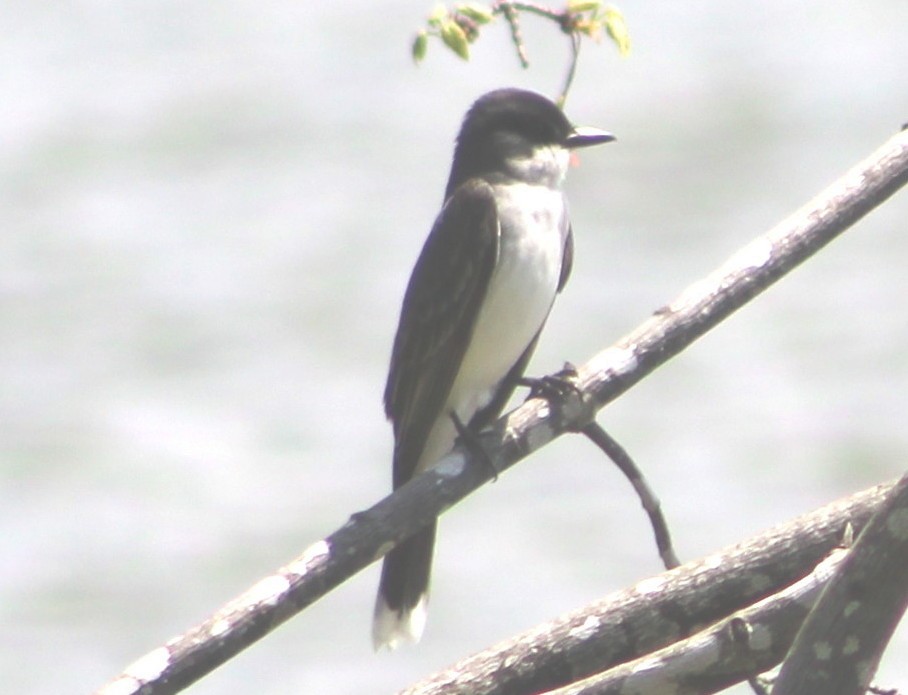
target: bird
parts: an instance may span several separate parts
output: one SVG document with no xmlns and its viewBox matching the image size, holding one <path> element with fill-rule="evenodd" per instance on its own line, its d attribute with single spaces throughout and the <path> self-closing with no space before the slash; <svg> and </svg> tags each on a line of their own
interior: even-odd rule
<svg viewBox="0 0 908 695">
<path fill-rule="evenodd" d="M 554 102 L 536 92 L 504 87 L 480 96 L 467 111 L 458 134 L 442 207 L 421 250 L 404 295 L 384 396 L 385 412 L 394 429 L 393 484 L 394 490 L 436 463 L 455 446 L 459 433 L 477 433 L 497 418 L 522 377 L 557 294 L 563 289 L 573 266 L 573 236 L 562 186 L 573 150 L 614 141 L 613 134 L 596 128 L 574 126 Z M 437 526 L 435 521 L 389 551 L 384 559 L 372 625 L 373 645 L 376 651 L 420 640 L 426 621 L 430 573 Z"/>
</svg>

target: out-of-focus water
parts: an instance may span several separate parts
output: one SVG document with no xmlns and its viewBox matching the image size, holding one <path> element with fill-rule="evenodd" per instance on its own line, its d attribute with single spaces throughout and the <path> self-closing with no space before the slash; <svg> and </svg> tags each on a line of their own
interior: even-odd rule
<svg viewBox="0 0 908 695">
<path fill-rule="evenodd" d="M 533 69 L 519 71 L 502 26 L 492 28 L 467 65 L 434 48 L 418 70 L 408 60 L 408 41 L 432 3 L 107 3 L 88 0 L 67 6 L 14 2 L 0 6 L 0 553 L 0 671 L 9 693 L 87 692 L 172 635 L 185 629 L 387 492 L 391 435 L 379 401 L 403 286 L 439 204 L 459 118 L 475 96 L 512 83 L 555 93 L 567 50 L 555 32 L 525 20 Z M 767 4 L 621 2 L 634 37 L 634 53 L 622 62 L 610 46 L 586 48 L 568 109 L 573 120 L 614 130 L 619 142 L 585 154 L 569 183 L 577 248 L 574 277 L 560 299 L 529 371 L 538 375 L 590 357 L 866 156 L 908 119 L 908 6 L 901 0 L 835 1 Z M 603 412 L 600 419 L 633 454 L 661 495 L 683 558 L 693 558 L 903 471 L 908 450 L 908 324 L 905 320 L 908 195 L 904 191 L 754 303 Z M 372 567 L 192 689 L 199 693 L 387 693 L 480 648 L 653 573 L 660 567 L 643 514 L 625 482 L 584 441 L 564 438 L 448 513 L 442 523 L 430 622 L 423 645 L 394 655 L 372 655 L 368 634 L 377 570 Z M 893 687 L 908 682 L 908 636 L 903 629 L 885 659 L 879 681 Z"/>
</svg>

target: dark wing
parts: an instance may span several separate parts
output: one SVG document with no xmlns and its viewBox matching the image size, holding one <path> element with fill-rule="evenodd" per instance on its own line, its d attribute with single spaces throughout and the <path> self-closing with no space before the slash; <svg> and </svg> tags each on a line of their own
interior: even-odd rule
<svg viewBox="0 0 908 695">
<path fill-rule="evenodd" d="M 465 353 L 496 262 L 499 249 L 499 222 L 492 189 L 487 183 L 473 178 L 458 188 L 445 204 L 423 248 L 406 290 L 398 329 L 393 348 L 389 375 L 384 396 L 386 414 L 392 420 L 395 436 L 394 487 L 401 485 L 412 476 L 430 430 L 441 413 Z"/>
<path fill-rule="evenodd" d="M 560 293 L 568 281 L 572 268 L 574 250 L 574 246 L 572 230 L 572 227 L 568 221 L 567 226 L 567 232 L 565 238 L 564 249 L 560 274 L 557 290 Z"/>
</svg>

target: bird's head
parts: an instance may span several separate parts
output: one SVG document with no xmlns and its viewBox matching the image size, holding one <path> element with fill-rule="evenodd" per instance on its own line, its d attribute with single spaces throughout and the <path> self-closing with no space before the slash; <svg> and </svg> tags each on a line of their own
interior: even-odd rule
<svg viewBox="0 0 908 695">
<path fill-rule="evenodd" d="M 552 186 L 560 185 L 567 171 L 570 150 L 604 143 L 616 139 L 610 133 L 594 128 L 573 126 L 559 107 L 547 98 L 534 92 L 506 87 L 480 96 L 467 113 L 458 136 L 446 197 L 459 185 L 470 178 L 478 176 L 493 182 L 497 179 L 507 179 Z"/>
</svg>

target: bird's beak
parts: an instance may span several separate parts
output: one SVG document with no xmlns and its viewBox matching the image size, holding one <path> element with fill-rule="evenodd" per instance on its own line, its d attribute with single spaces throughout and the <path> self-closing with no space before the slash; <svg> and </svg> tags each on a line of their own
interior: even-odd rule
<svg viewBox="0 0 908 695">
<path fill-rule="evenodd" d="M 597 128 L 580 126 L 574 128 L 573 132 L 568 136 L 565 142 L 565 146 L 570 149 L 574 149 L 579 148 L 602 144 L 616 140 L 615 136 L 608 132 Z"/>
</svg>

